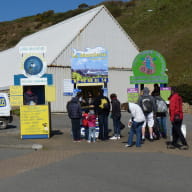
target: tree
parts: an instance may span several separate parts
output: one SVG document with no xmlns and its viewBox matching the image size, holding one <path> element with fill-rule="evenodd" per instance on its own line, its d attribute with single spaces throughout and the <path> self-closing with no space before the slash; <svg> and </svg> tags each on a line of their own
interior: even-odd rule
<svg viewBox="0 0 192 192">
<path fill-rule="evenodd" d="M 85 4 L 87 3 L 83 3 L 79 5 L 78 8 L 80 9 L 84 9 L 89 8 L 89 5 Z"/>
</svg>

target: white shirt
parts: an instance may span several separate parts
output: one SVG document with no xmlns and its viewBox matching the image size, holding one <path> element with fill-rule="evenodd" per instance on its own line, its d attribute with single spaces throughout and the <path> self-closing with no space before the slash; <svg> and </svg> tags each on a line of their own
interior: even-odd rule
<svg viewBox="0 0 192 192">
<path fill-rule="evenodd" d="M 133 118 L 134 121 L 139 123 L 140 122 L 144 122 L 145 121 L 145 117 L 143 112 L 141 108 L 138 104 L 133 103 L 129 103 L 129 109 Z"/>
</svg>

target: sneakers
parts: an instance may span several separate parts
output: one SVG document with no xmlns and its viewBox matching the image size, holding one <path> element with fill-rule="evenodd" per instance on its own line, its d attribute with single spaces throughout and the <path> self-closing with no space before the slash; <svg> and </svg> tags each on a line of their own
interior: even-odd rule
<svg viewBox="0 0 192 192">
<path fill-rule="evenodd" d="M 189 148 L 189 146 L 187 145 L 183 145 L 178 149 L 184 150 L 188 150 Z"/>
<path fill-rule="evenodd" d="M 114 136 L 109 139 L 111 140 L 117 140 L 119 138 L 116 136 Z"/>
<path fill-rule="evenodd" d="M 112 140 L 119 140 L 120 138 L 120 136 L 113 136 L 109 139 Z"/>
<path fill-rule="evenodd" d="M 132 145 L 126 144 L 125 147 L 132 147 Z"/>
</svg>

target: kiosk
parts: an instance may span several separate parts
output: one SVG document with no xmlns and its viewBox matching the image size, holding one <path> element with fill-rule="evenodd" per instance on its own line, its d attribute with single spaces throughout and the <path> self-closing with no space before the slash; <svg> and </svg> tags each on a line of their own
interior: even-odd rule
<svg viewBox="0 0 192 192">
<path fill-rule="evenodd" d="M 23 74 L 14 75 L 14 86 L 10 86 L 10 96 L 11 106 L 20 106 L 20 118 L 21 138 L 24 139 L 45 138 L 49 138 L 51 130 L 50 119 L 51 118 L 50 113 L 50 102 L 55 100 L 55 88 L 53 85 L 53 79 L 52 74 L 45 74 L 46 69 L 46 65 L 44 55 L 46 49 L 42 46 L 38 47 L 24 47 L 20 48 L 20 52 L 22 56 L 22 62 Z"/>
</svg>

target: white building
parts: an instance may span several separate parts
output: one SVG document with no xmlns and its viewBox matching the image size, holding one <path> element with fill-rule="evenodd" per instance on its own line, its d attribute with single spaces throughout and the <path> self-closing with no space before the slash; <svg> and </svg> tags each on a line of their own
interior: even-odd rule
<svg viewBox="0 0 192 192">
<path fill-rule="evenodd" d="M 0 87 L 4 88 L 14 84 L 13 77 L 14 75 L 22 73 L 21 68 L 21 57 L 19 53 L 19 47 L 24 46 L 46 46 L 47 49 L 45 57 L 47 65 L 47 73 L 53 74 L 54 81 L 54 85 L 56 85 L 56 101 L 51 104 L 52 112 L 62 112 L 66 111 L 66 103 L 70 100 L 71 96 L 63 96 L 64 84 L 64 79 L 71 79 L 71 61 L 70 61 L 73 51 L 72 49 L 83 50 L 87 48 L 104 47 L 108 52 L 109 83 L 107 84 L 108 94 L 117 93 L 119 99 L 122 103 L 127 102 L 127 88 L 135 86 L 130 84 L 129 78 L 132 74 L 132 63 L 135 57 L 139 52 L 138 48 L 128 35 L 110 13 L 103 5 L 86 12 L 71 18 L 45 29 L 23 38 L 15 47 L 5 51 L 0 52 L 1 67 L 0 74 Z"/>
</svg>

